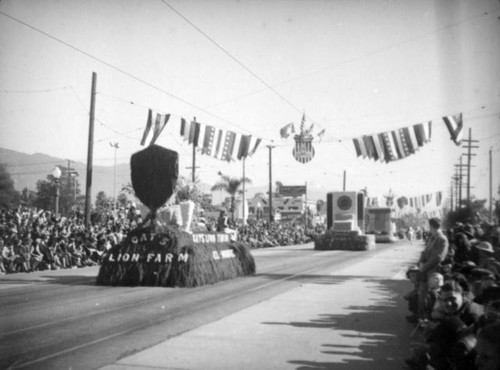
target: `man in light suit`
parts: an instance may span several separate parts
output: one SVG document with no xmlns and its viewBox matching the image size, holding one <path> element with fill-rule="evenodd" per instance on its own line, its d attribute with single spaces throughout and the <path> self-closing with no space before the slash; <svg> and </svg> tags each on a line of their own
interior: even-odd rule
<svg viewBox="0 0 500 370">
<path fill-rule="evenodd" d="M 440 272 L 440 263 L 447 257 L 449 246 L 448 240 L 441 230 L 441 220 L 437 218 L 432 218 L 429 220 L 430 236 L 426 243 L 424 251 L 421 254 L 418 265 L 420 270 L 418 277 L 419 285 L 419 319 L 427 319 L 425 312 L 425 299 L 428 289 L 427 283 L 429 275 L 436 272 Z"/>
</svg>

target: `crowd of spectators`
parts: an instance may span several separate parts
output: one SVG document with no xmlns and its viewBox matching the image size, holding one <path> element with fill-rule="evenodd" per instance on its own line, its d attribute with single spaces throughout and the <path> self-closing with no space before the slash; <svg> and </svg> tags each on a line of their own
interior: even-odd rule
<svg viewBox="0 0 500 370">
<path fill-rule="evenodd" d="M 35 208 L 23 207 L 0 210 L 0 274 L 85 267 L 100 264 L 105 252 L 121 242 L 129 231 L 141 224 L 143 220 L 139 211 L 132 204 L 124 208 L 119 208 L 115 211 L 101 212 L 92 216 L 91 228 L 85 228 L 83 213 L 76 212 L 68 217 L 57 217 L 51 212 Z M 299 224 L 289 224 L 271 223 L 270 228 L 267 220 L 250 220 L 246 225 L 235 224 L 228 220 L 228 231 L 234 231 L 235 239 L 248 244 L 252 248 L 259 248 L 302 244 L 312 241 L 315 234 L 324 232 L 321 226 L 305 228 Z M 203 229 L 207 231 L 218 231 L 217 220 L 205 220 Z"/>
<path fill-rule="evenodd" d="M 325 227 L 318 225 L 315 227 L 309 227 L 305 228 L 303 224 L 283 223 L 271 223 L 269 227 L 269 221 L 265 220 L 251 220 L 245 225 L 239 225 L 238 229 L 238 240 L 249 244 L 253 248 L 261 248 L 302 244 L 310 242 L 314 239 L 314 234 L 325 233 Z"/>
<path fill-rule="evenodd" d="M 414 283 L 414 289 L 405 295 L 411 315 L 406 318 L 416 326 L 412 334 L 411 355 L 405 362 L 410 369 L 461 370 L 500 370 L 500 261 L 499 228 L 491 225 L 483 225 L 457 224 L 446 232 L 441 231 L 440 219 L 431 219 L 429 223 L 430 233 L 417 265 L 410 267 L 407 271 L 407 277 Z"/>
<path fill-rule="evenodd" d="M 76 211 L 71 217 L 56 217 L 53 213 L 35 208 L 20 207 L 15 209 L 0 209 L 0 274 L 53 269 L 75 268 L 96 265 L 100 263 L 104 252 L 121 241 L 129 230 L 137 226 L 141 221 L 141 215 L 131 206 L 112 212 L 103 213 L 94 215 L 91 228 L 85 228 L 82 214 Z"/>
</svg>

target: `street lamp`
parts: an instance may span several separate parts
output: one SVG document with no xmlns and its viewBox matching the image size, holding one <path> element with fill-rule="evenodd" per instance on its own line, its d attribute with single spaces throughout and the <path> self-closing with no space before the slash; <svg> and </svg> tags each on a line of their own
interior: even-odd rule
<svg viewBox="0 0 500 370">
<path fill-rule="evenodd" d="M 116 210 L 116 178 L 117 174 L 116 171 L 117 169 L 116 164 L 117 150 L 119 147 L 119 143 L 117 142 L 109 142 L 110 146 L 114 148 L 115 149 L 114 162 L 114 181 L 113 200 L 113 210 Z"/>
<path fill-rule="evenodd" d="M 59 202 L 60 188 L 60 184 L 59 180 L 61 176 L 62 172 L 58 166 L 56 166 L 52 172 L 52 176 L 54 177 L 55 187 L 55 217 L 57 218 L 59 214 Z"/>
</svg>

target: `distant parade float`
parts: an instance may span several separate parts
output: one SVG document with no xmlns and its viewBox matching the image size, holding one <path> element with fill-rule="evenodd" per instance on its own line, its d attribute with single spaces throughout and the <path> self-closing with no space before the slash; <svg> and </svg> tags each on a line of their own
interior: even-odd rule
<svg viewBox="0 0 500 370">
<path fill-rule="evenodd" d="M 364 224 L 364 194 L 353 192 L 332 192 L 327 194 L 327 231 L 323 234 L 316 237 L 314 241 L 316 250 L 341 250 L 364 251 L 375 249 L 375 235 L 369 235 L 363 234 Z"/>
<path fill-rule="evenodd" d="M 131 162 L 132 185 L 139 200 L 151 210 L 147 218 L 150 225 L 145 224 L 127 234 L 127 238 L 106 253 L 103 259 L 96 283 L 97 285 L 126 286 L 194 287 L 243 276 L 255 274 L 255 262 L 247 245 L 230 240 L 229 234 L 212 232 L 194 233 L 189 231 L 190 216 L 179 212 L 184 220 L 182 228 L 173 222 L 168 224 L 162 223 L 158 219 L 158 209 L 164 205 L 172 195 L 176 187 L 178 176 L 178 153 L 156 145 L 151 145 L 145 149 L 132 155 Z"/>
</svg>

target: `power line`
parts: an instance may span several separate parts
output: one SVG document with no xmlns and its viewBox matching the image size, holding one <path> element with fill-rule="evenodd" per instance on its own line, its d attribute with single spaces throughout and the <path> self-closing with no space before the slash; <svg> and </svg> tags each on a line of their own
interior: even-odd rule
<svg viewBox="0 0 500 370">
<path fill-rule="evenodd" d="M 298 108 L 286 98 L 281 94 L 272 86 L 254 72 L 248 67 L 244 64 L 238 59 L 230 53 L 222 46 L 213 39 L 186 17 L 164 0 L 160 0 L 175 13 L 184 20 L 201 34 L 232 60 L 240 66 L 246 71 L 259 81 L 277 96 L 295 110 L 301 114 L 302 110 Z"/>
<path fill-rule="evenodd" d="M 70 88 L 73 88 L 70 86 L 63 86 L 65 87 L 61 87 L 49 89 L 31 90 L 0 90 L 0 92 L 5 93 L 25 94 L 45 93 L 53 92 Z"/>
<path fill-rule="evenodd" d="M 169 92 L 126 71 L 89 53 L 58 38 L 13 16 L 0 11 L 0 14 L 41 34 L 67 47 L 92 59 L 130 78 L 154 89 L 189 106 L 205 113 L 232 126 L 240 127 L 247 132 L 251 133 L 249 130 L 212 113 L 203 108 L 199 107 L 183 98 Z"/>
<path fill-rule="evenodd" d="M 293 79 L 286 80 L 275 84 L 272 86 L 265 81 L 230 53 L 223 47 L 186 17 L 164 0 L 160 0 L 175 13 L 200 33 L 218 48 L 249 73 L 257 79 L 269 89 L 294 109 L 300 113 L 302 111 L 299 109 L 287 99 L 277 92 L 274 87 L 289 83 L 317 74 L 329 69 L 352 63 L 364 58 L 404 45 L 454 27 L 463 24 L 481 17 L 496 13 L 498 12 L 498 10 L 490 12 L 487 11 L 477 15 L 467 18 L 461 20 L 430 31 L 413 38 L 375 50 L 333 65 L 327 66 L 319 70 L 304 74 Z M 205 109 L 220 105 L 232 101 L 265 91 L 267 91 L 262 89 L 251 92 L 217 103 L 213 104 Z"/>
</svg>

